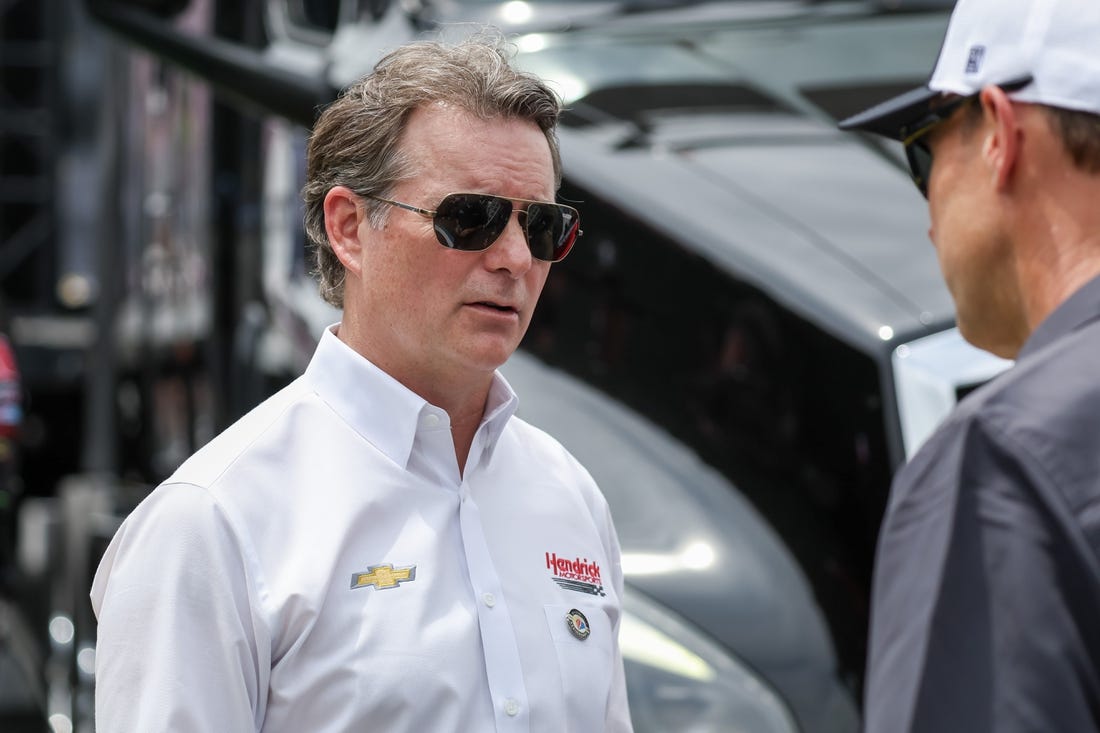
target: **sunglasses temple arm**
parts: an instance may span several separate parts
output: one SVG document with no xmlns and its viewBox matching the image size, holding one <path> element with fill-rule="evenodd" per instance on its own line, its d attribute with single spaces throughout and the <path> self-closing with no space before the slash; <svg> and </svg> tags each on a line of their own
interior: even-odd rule
<svg viewBox="0 0 1100 733">
<path fill-rule="evenodd" d="M 435 211 L 424 209 L 400 202 L 391 200 L 369 194 L 365 196 L 371 199 L 377 201 L 419 214 L 428 218 L 433 218 L 437 212 Z"/>
</svg>

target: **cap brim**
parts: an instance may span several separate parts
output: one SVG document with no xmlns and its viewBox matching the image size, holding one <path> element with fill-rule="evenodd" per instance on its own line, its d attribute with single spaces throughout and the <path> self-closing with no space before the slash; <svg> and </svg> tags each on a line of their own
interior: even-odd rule
<svg viewBox="0 0 1100 733">
<path fill-rule="evenodd" d="M 903 138 L 902 129 L 924 117 L 929 111 L 931 101 L 941 93 L 923 86 L 878 104 L 839 123 L 840 128 L 846 130 L 861 130 L 881 135 L 898 140 Z"/>
</svg>

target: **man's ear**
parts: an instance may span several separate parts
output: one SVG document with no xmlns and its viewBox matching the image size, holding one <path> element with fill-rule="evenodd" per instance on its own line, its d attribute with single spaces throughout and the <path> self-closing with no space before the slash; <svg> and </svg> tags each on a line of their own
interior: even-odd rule
<svg viewBox="0 0 1100 733">
<path fill-rule="evenodd" d="M 985 119 L 984 124 L 985 138 L 983 142 L 982 154 L 993 175 L 993 183 L 996 191 L 1003 192 L 1010 186 L 1018 163 L 1021 139 L 1023 134 L 1015 109 L 1005 92 L 997 86 L 987 86 L 980 92 L 980 101 Z"/>
<path fill-rule="evenodd" d="M 356 275 L 360 274 L 362 265 L 360 256 L 364 245 L 361 238 L 360 225 L 366 214 L 358 196 L 345 186 L 334 186 L 326 195 L 323 203 L 326 233 L 333 252 L 348 271 Z"/>
</svg>

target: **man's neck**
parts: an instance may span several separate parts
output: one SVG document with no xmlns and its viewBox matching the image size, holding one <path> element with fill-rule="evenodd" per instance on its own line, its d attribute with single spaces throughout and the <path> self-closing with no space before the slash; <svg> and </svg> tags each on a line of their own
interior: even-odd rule
<svg viewBox="0 0 1100 733">
<path fill-rule="evenodd" d="M 1095 207 L 1095 202 L 1100 199 L 1100 183 L 1091 187 L 1066 187 L 1062 192 L 1052 191 L 1040 197 L 1037 215 L 1018 233 L 1024 254 L 1020 262 L 1020 276 L 1029 328 L 1031 332 L 1078 289 L 1100 274 L 1100 214 Z M 1090 189 L 1097 198 L 1083 194 Z"/>
<path fill-rule="evenodd" d="M 450 418 L 452 438 L 460 474 L 464 473 L 465 466 L 474 438 L 483 418 L 492 381 L 492 374 L 478 381 L 441 378 L 437 375 L 423 375 L 395 374 L 378 365 L 407 388 L 431 404 L 444 410 Z"/>
<path fill-rule="evenodd" d="M 464 469 L 474 437 L 483 417 L 493 379 L 493 372 L 458 372 L 434 369 L 429 365 L 408 364 L 392 358 L 384 351 L 372 348 L 354 322 L 348 318 L 349 311 L 345 308 L 345 318 L 336 335 L 353 349 L 407 388 L 431 404 L 444 410 L 449 415 L 457 462 L 461 473 Z"/>
</svg>

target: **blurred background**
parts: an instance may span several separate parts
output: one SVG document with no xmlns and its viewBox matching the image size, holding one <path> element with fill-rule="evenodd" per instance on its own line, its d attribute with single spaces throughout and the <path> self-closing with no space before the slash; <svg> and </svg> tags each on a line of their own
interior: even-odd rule
<svg viewBox="0 0 1100 733">
<path fill-rule="evenodd" d="M 924 203 L 907 179 L 900 148 L 835 130 L 837 119 L 925 81 L 942 38 L 951 0 L 531 0 L 0 0 L 0 731 L 93 731 L 95 626 L 86 594 L 99 557 L 122 518 L 190 453 L 302 370 L 323 327 L 340 319 L 317 295 L 300 221 L 305 142 L 316 112 L 390 48 L 418 37 L 461 37 L 485 22 L 502 28 L 516 44 L 517 64 L 550 80 L 568 105 L 560 135 L 566 176 L 560 196 L 580 208 L 585 235 L 569 259 L 555 267 L 523 348 L 504 370 L 521 396 L 520 416 L 551 431 L 588 466 L 608 497 L 622 541 L 628 594 L 622 637 L 636 731 L 857 732 L 873 545 L 893 472 L 964 395 L 1008 365 L 963 344 L 928 241 Z"/>
</svg>

